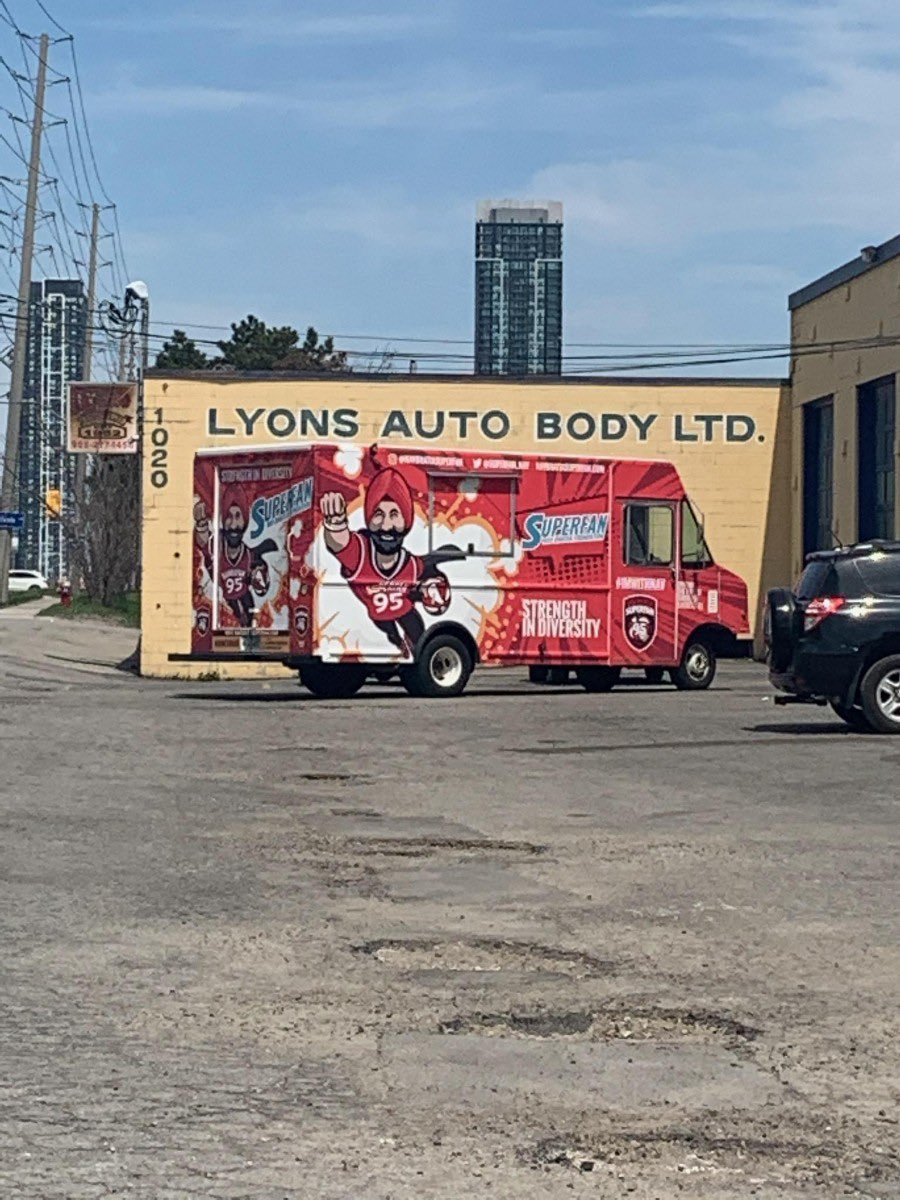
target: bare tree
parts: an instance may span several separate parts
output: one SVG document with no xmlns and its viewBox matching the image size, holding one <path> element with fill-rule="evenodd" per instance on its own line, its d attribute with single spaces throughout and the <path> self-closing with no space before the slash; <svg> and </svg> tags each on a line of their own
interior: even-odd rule
<svg viewBox="0 0 900 1200">
<path fill-rule="evenodd" d="M 138 456 L 94 456 L 90 465 L 82 502 L 63 517 L 72 572 L 83 582 L 84 590 L 91 599 L 107 605 L 135 587 L 138 575 L 140 500 Z"/>
</svg>

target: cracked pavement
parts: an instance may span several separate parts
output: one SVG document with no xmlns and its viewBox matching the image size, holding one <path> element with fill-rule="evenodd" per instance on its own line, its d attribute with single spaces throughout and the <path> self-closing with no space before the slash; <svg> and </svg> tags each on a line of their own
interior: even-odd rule
<svg viewBox="0 0 900 1200">
<path fill-rule="evenodd" d="M 187 683 L 138 680 L 113 669 L 134 648 L 134 633 L 86 624 L 0 620 L 0 821 L 2 825 L 0 1194 L 11 1197 L 286 1198 L 537 1197 L 900 1197 L 896 897 L 899 740 L 851 734 L 826 711 L 767 707 L 765 673 L 753 663 L 725 663 L 714 691 L 691 696 L 634 681 L 606 696 L 527 684 L 523 671 L 482 672 L 459 701 L 413 701 L 394 686 L 371 687 L 351 702 L 314 702 L 293 683 Z"/>
</svg>

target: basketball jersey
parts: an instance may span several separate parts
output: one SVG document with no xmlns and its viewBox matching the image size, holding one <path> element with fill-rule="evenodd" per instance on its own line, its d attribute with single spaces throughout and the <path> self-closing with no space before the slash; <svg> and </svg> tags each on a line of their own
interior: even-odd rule
<svg viewBox="0 0 900 1200">
<path fill-rule="evenodd" d="M 250 548 L 244 545 L 236 562 L 231 563 L 223 546 L 221 550 L 219 560 L 219 582 L 222 595 L 228 601 L 238 601 L 248 594 L 249 589 L 251 566 L 251 553 Z"/>
<path fill-rule="evenodd" d="M 421 577 L 423 565 L 421 560 L 401 547 L 395 568 L 390 573 L 384 573 L 376 561 L 374 545 L 371 539 L 356 531 L 351 533 L 348 545 L 336 555 L 341 564 L 342 573 L 350 588 L 366 607 L 369 615 L 374 621 L 398 620 L 413 610 L 414 603 L 408 594 Z"/>
</svg>

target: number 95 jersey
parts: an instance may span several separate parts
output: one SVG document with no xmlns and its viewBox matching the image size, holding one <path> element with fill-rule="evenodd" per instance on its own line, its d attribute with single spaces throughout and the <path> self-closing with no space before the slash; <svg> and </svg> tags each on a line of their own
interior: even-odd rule
<svg viewBox="0 0 900 1200">
<path fill-rule="evenodd" d="M 336 555 L 341 564 L 341 572 L 353 592 L 366 607 L 370 617 L 375 621 L 400 619 L 415 608 L 409 593 L 420 579 L 423 569 L 422 560 L 400 547 L 395 568 L 386 574 L 376 562 L 374 547 L 370 539 L 357 531 L 353 531 L 347 546 Z"/>
</svg>

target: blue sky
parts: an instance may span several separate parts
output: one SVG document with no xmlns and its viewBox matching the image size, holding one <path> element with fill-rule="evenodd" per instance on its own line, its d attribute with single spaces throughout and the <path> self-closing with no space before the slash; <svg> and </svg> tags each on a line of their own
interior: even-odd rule
<svg viewBox="0 0 900 1200">
<path fill-rule="evenodd" d="M 786 294 L 900 227 L 899 89 L 900 7 L 895 0 L 631 0 L 368 2 L 277 0 L 46 0 L 49 8 L 76 35 L 91 127 L 107 187 L 119 203 L 129 270 L 150 283 L 155 320 L 225 324 L 251 311 L 267 320 L 338 333 L 470 339 L 472 333 L 474 208 L 481 197 L 518 196 L 560 199 L 565 207 L 565 332 L 567 342 L 781 342 L 787 337 Z M 32 0 L 8 0 L 24 28 L 40 31 Z"/>
</svg>

